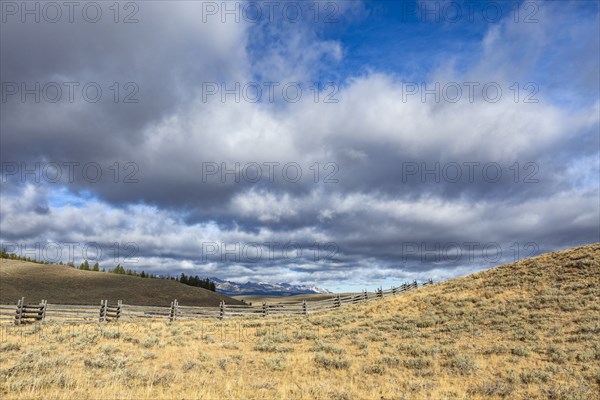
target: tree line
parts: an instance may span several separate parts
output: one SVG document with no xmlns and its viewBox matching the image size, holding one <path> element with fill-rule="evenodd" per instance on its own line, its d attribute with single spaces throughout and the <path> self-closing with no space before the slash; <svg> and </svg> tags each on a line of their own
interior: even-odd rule
<svg viewBox="0 0 600 400">
<path fill-rule="evenodd" d="M 179 282 L 187 285 L 199 287 L 210 290 L 216 293 L 216 288 L 215 283 L 211 281 L 207 278 L 202 280 L 199 276 L 186 276 L 183 272 L 179 278 Z"/>
<path fill-rule="evenodd" d="M 0 258 L 14 260 L 26 261 L 41 264 L 51 264 L 51 263 L 44 261 L 38 261 L 34 258 L 33 260 L 29 257 L 18 256 L 17 254 L 12 253 L 8 253 L 4 247 L 0 251 Z"/>
<path fill-rule="evenodd" d="M 215 283 L 207 278 L 202 280 L 198 275 L 192 276 L 188 276 L 183 273 L 178 277 L 169 275 L 165 276 L 153 275 L 144 271 L 138 272 L 131 269 L 126 269 L 119 264 L 114 268 L 106 270 L 100 267 L 99 263 L 97 262 L 90 266 L 88 260 L 84 260 L 77 268 L 73 262 L 69 262 L 65 265 L 81 270 L 99 272 L 105 272 L 124 275 L 135 276 L 142 278 L 161 279 L 173 280 L 191 286 L 199 287 L 216 292 L 216 288 Z M 44 261 L 39 261 L 34 258 L 18 256 L 17 254 L 7 252 L 5 248 L 0 249 L 0 258 L 15 260 L 26 261 L 41 264 L 51 264 L 50 262 Z M 57 265 L 64 265 L 62 261 Z"/>
</svg>

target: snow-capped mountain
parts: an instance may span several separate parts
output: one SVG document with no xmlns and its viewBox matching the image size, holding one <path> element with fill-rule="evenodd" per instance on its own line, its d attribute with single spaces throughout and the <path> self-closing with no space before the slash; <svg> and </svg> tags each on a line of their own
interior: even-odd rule
<svg viewBox="0 0 600 400">
<path fill-rule="evenodd" d="M 247 282 L 245 283 L 240 283 L 218 279 L 219 278 L 208 278 L 215 283 L 217 292 L 228 296 L 243 295 L 261 295 L 280 296 L 302 294 L 323 294 L 332 293 L 329 291 L 315 286 L 303 285 L 293 285 L 286 283 Z"/>
</svg>

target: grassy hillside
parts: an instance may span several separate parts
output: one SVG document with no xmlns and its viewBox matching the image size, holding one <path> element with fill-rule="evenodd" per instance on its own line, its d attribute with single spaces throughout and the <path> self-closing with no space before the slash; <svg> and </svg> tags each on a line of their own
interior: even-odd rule
<svg viewBox="0 0 600 400">
<path fill-rule="evenodd" d="M 600 247 L 599 243 L 574 249 L 548 254 L 420 289 L 416 291 L 306 317 L 213 321 L 177 321 L 171 324 L 164 321 L 110 324 L 94 329 L 53 327 L 44 329 L 44 340 L 37 340 L 39 331 L 28 335 L 7 334 L 0 353 L 0 393 L 6 398 L 83 398 L 332 399 L 600 399 Z"/>
<path fill-rule="evenodd" d="M 0 304 L 16 304 L 17 300 L 24 296 L 29 304 L 45 298 L 49 303 L 62 304 L 99 304 L 101 299 L 107 299 L 111 302 L 115 302 L 120 299 L 126 304 L 143 305 L 155 305 L 168 306 L 173 299 L 177 299 L 181 305 L 216 306 L 223 300 L 230 304 L 243 304 L 238 301 L 202 288 L 189 286 L 174 281 L 158 279 L 151 279 L 125 275 L 78 270 L 67 266 L 38 264 L 15 260 L 0 259 Z"/>
</svg>

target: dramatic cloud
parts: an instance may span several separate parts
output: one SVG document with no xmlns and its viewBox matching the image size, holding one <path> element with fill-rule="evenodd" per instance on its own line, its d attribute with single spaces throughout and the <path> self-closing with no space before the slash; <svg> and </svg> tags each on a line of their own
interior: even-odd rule
<svg viewBox="0 0 600 400">
<path fill-rule="evenodd" d="M 159 273 L 191 272 L 233 280 L 263 280 L 314 283 L 336 290 L 395 284 L 406 279 L 444 279 L 541 252 L 600 240 L 599 43 L 598 4 L 536 3 L 535 21 L 524 22 L 530 6 L 489 23 L 477 12 L 473 21 L 432 21 L 386 3 L 335 2 L 310 3 L 282 2 L 272 16 L 252 21 L 249 5 L 267 10 L 266 3 L 238 3 L 240 20 L 220 9 L 221 2 L 145 2 L 136 9 L 122 9 L 117 24 L 107 4 L 98 23 L 62 20 L 56 23 L 26 21 L 3 10 L 1 30 L 2 119 L 0 123 L 2 170 L 0 238 L 5 246 L 50 258 L 51 242 L 66 253 L 71 245 L 76 262 L 102 248 L 102 264 L 127 263 L 132 268 Z M 281 13 L 301 4 L 302 16 Z M 127 24 L 121 20 L 132 11 L 139 22 Z M 91 102 L 99 86 L 103 98 Z M 59 86 L 63 96 L 53 103 Z"/>
</svg>

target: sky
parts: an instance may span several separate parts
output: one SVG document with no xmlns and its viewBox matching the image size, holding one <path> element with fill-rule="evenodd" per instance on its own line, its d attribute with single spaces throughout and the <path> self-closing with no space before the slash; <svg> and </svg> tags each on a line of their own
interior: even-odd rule
<svg viewBox="0 0 600 400">
<path fill-rule="evenodd" d="M 0 241 L 7 250 L 47 262 L 95 260 L 108 269 L 116 265 L 157 274 L 190 274 L 236 281 L 264 281 L 316 285 L 336 292 L 395 286 L 406 281 L 444 280 L 549 251 L 600 241 L 600 46 L 599 3 L 595 1 L 344 1 L 204 2 L 198 1 L 80 2 L 70 8 L 61 2 L 14 2 L 0 1 L 0 74 L 2 87 L 0 109 Z"/>
</svg>

